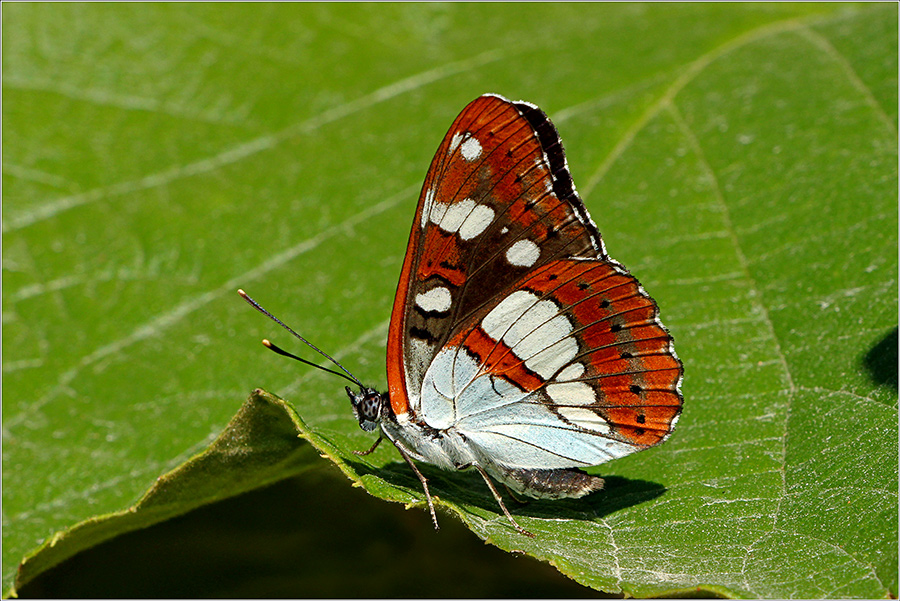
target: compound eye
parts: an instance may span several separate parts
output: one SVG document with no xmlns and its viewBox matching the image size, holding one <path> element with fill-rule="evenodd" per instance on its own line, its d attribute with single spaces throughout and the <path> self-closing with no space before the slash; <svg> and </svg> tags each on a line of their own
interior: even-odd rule
<svg viewBox="0 0 900 601">
<path fill-rule="evenodd" d="M 367 419 L 375 421 L 380 417 L 381 400 L 380 395 L 374 394 L 376 395 L 367 395 L 362 404 L 362 415 Z"/>
</svg>

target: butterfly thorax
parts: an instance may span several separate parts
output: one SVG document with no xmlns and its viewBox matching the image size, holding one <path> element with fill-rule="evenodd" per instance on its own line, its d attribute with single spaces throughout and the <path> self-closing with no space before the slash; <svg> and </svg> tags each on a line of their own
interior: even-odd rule
<svg viewBox="0 0 900 601">
<path fill-rule="evenodd" d="M 372 431 L 380 427 L 384 435 L 395 444 L 401 446 L 406 453 L 416 459 L 430 463 L 446 469 L 455 470 L 476 463 L 477 459 L 466 444 L 465 436 L 458 432 L 454 428 L 436 429 L 417 417 L 412 411 L 396 415 L 391 406 L 388 393 L 379 393 L 374 388 L 362 387 L 358 393 L 353 391 L 346 387 L 355 414 L 363 431 Z"/>
<path fill-rule="evenodd" d="M 442 429 L 436 429 L 410 413 L 396 415 L 392 413 L 390 419 L 382 419 L 381 429 L 388 438 L 405 449 L 408 454 L 419 460 L 436 465 L 444 469 L 453 470 L 462 469 L 477 463 L 481 463 L 463 434 L 453 427 Z"/>
</svg>

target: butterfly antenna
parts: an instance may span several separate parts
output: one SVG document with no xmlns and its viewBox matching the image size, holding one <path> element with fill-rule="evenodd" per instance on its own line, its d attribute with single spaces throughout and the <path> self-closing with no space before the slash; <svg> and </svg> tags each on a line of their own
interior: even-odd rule
<svg viewBox="0 0 900 601">
<path fill-rule="evenodd" d="M 303 359 L 284 350 L 272 343 L 266 339 L 262 340 L 263 345 L 276 353 L 296 360 L 303 363 L 344 378 L 356 384 L 361 388 L 364 388 L 363 384 L 339 362 L 328 354 L 317 347 L 284 323 L 264 308 L 257 302 L 243 291 L 239 288 L 238 292 L 241 297 L 257 310 L 276 322 L 293 335 L 340 368 L 345 373 L 341 373 Z"/>
</svg>

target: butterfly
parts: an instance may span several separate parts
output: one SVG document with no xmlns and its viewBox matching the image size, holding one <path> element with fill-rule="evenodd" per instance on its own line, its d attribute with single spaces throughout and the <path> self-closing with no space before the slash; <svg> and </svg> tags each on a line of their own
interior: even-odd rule
<svg viewBox="0 0 900 601">
<path fill-rule="evenodd" d="M 380 432 L 377 441 L 363 455 L 373 452 L 385 437 L 393 444 L 421 482 L 435 529 L 439 527 L 428 483 L 413 460 L 452 470 L 474 469 L 481 475 L 506 517 L 518 532 L 532 537 L 510 514 L 494 482 L 517 494 L 540 499 L 578 498 L 603 488 L 603 479 L 580 470 L 660 444 L 671 434 L 681 412 L 683 367 L 675 352 L 672 337 L 660 321 L 657 304 L 627 270 L 607 254 L 601 236 L 576 191 L 558 132 L 545 113 L 532 104 L 488 93 L 469 103 L 454 121 L 433 158 L 420 195 L 394 301 L 387 341 L 387 393 L 364 385 L 328 355 L 360 389 L 345 388 L 361 429 Z M 292 356 L 264 340 L 274 350 Z"/>
</svg>

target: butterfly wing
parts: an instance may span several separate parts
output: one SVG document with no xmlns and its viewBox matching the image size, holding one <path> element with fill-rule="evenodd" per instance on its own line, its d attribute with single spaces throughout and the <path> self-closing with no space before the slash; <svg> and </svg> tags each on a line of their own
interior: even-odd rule
<svg viewBox="0 0 900 601">
<path fill-rule="evenodd" d="M 565 259 L 554 261 L 517 283 L 515 290 L 489 306 L 461 327 L 434 359 L 423 381 L 421 403 L 424 420 L 434 428 L 455 428 L 494 461 L 511 468 L 556 468 L 593 465 L 663 442 L 674 426 L 683 403 L 679 389 L 682 369 L 668 333 L 658 320 L 656 305 L 635 279 L 612 261 Z"/>
<path fill-rule="evenodd" d="M 533 105 L 486 94 L 469 104 L 451 126 L 432 162 L 421 193 L 392 314 L 388 345 L 388 380 L 391 405 L 396 415 L 409 413 L 436 428 L 458 426 L 477 444 L 506 464 L 539 467 L 589 465 L 659 442 L 669 433 L 680 410 L 681 365 L 672 348 L 670 336 L 658 320 L 656 305 L 629 273 L 606 255 L 600 236 L 575 190 L 556 129 L 542 111 Z"/>
<path fill-rule="evenodd" d="M 453 326 L 537 266 L 557 256 L 597 256 L 602 250 L 599 234 L 581 207 L 565 201 L 575 193 L 553 125 L 543 118 L 557 144 L 540 144 L 538 135 L 528 116 L 541 123 L 542 112 L 529 104 L 514 104 L 498 96 L 485 95 L 470 103 L 455 120 L 434 157 L 421 192 L 392 313 L 388 347 L 389 389 L 395 414 L 405 412 L 410 394 L 414 397 L 433 358 L 448 338 Z"/>
</svg>

